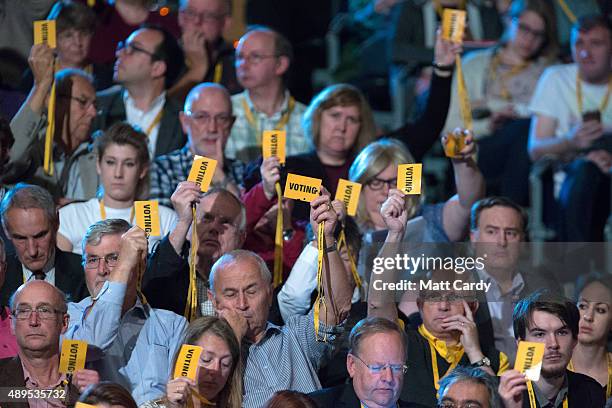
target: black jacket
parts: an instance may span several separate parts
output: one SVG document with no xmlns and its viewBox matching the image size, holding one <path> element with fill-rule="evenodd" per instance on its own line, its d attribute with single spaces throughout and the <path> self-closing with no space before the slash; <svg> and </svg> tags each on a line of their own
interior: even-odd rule
<svg viewBox="0 0 612 408">
<path fill-rule="evenodd" d="M 352 382 L 346 384 L 330 388 L 323 389 L 309 394 L 310 397 L 316 402 L 318 407 L 323 408 L 361 408 L 360 401 L 355 393 Z M 407 403 L 399 400 L 397 405 L 401 408 L 424 408 L 423 405 L 412 403 Z"/>
<path fill-rule="evenodd" d="M 55 286 L 67 295 L 69 301 L 77 302 L 83 299 L 89 295 L 84 278 L 84 270 L 81 263 L 81 257 L 72 253 L 62 251 L 56 247 L 55 252 Z M 0 290 L 0 305 L 8 305 L 8 300 L 18 287 L 23 284 L 23 274 L 22 265 L 16 254 L 7 254 L 7 270 L 4 284 Z"/>
<path fill-rule="evenodd" d="M 187 140 L 185 135 L 183 134 L 179 119 L 180 105 L 173 99 L 166 96 L 166 100 L 163 109 L 163 113 L 159 127 L 158 137 L 156 143 L 154 156 L 156 157 L 170 152 L 179 149 L 184 146 Z M 105 130 L 113 124 L 117 122 L 126 120 L 126 112 L 123 97 L 123 88 L 118 89 L 113 88 L 97 93 L 97 105 L 99 113 L 95 118 L 92 125 L 92 131 L 99 130 Z"/>
<path fill-rule="evenodd" d="M 595 380 L 583 374 L 567 371 L 568 379 L 568 408 L 603 408 L 606 402 L 604 388 Z M 523 391 L 523 408 L 530 408 L 529 397 L 527 391 Z M 541 406 L 536 402 L 537 408 Z"/>
</svg>

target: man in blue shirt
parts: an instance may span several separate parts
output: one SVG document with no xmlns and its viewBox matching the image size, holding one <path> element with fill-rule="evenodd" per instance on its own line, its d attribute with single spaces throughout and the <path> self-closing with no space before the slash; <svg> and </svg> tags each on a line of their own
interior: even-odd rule
<svg viewBox="0 0 612 408">
<path fill-rule="evenodd" d="M 116 382 L 128 389 L 138 404 L 158 398 L 164 394 L 166 382 L 170 376 L 174 357 L 183 340 L 187 322 L 184 318 L 170 311 L 151 308 L 138 291 L 139 268 L 144 271 L 144 262 L 147 251 L 147 240 L 144 231 L 137 227 L 131 227 L 125 220 L 109 219 L 98 222 L 90 227 L 83 241 L 83 260 L 86 281 L 90 296 L 78 303 L 69 303 L 70 324 L 65 337 L 84 340 L 99 350 L 88 350 L 88 363 L 99 372 L 101 379 Z"/>
</svg>

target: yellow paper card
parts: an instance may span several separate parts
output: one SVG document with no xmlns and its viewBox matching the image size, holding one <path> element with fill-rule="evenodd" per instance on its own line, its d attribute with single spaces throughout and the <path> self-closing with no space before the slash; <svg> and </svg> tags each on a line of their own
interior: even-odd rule
<svg viewBox="0 0 612 408">
<path fill-rule="evenodd" d="M 76 401 L 75 408 L 98 408 L 96 407 L 98 406 Z"/>
<path fill-rule="evenodd" d="M 286 155 L 286 131 L 272 130 L 274 131 L 264 131 L 263 134 L 262 154 L 264 159 L 271 157 L 277 157 L 282 165 L 285 163 Z"/>
<path fill-rule="evenodd" d="M 454 158 L 458 156 L 460 152 L 465 146 L 465 141 L 466 135 L 462 133 L 449 132 L 447 135 L 446 143 L 444 147 L 444 151 L 446 156 L 450 158 Z"/>
<path fill-rule="evenodd" d="M 347 214 L 350 216 L 355 216 L 359 200 L 359 196 L 361 191 L 362 185 L 359 183 L 352 182 L 341 178 L 338 183 L 335 199 L 343 202 L 347 210 Z"/>
<path fill-rule="evenodd" d="M 443 13 L 442 22 L 442 38 L 449 40 L 455 43 L 462 43 L 465 26 L 466 18 L 466 12 L 462 10 L 448 9 L 444 9 Z"/>
<path fill-rule="evenodd" d="M 285 198 L 301 200 L 309 203 L 319 196 L 320 188 L 322 183 L 322 179 L 313 178 L 289 173 L 287 176 L 287 180 L 285 185 L 284 196 Z"/>
<path fill-rule="evenodd" d="M 412 195 L 417 195 L 421 193 L 422 164 L 402 164 L 398 166 L 397 184 L 397 188 L 405 194 Z"/>
<path fill-rule="evenodd" d="M 516 370 L 524 374 L 528 380 L 535 381 L 539 380 L 545 348 L 545 343 L 520 341 L 518 347 L 514 368 Z"/>
<path fill-rule="evenodd" d="M 56 48 L 56 20 L 40 20 L 38 21 L 34 21 L 34 44 L 47 44 L 51 48 Z"/>
<path fill-rule="evenodd" d="M 150 236 L 160 236 L 161 234 L 159 212 L 159 205 L 158 201 L 135 201 L 134 204 L 136 220 L 136 224 L 146 232 Z"/>
<path fill-rule="evenodd" d="M 194 182 L 200 186 L 202 192 L 206 192 L 208 189 L 212 180 L 217 163 L 218 162 L 214 159 L 196 155 L 193 163 L 188 177 L 188 181 Z"/>
<path fill-rule="evenodd" d="M 64 339 L 62 343 L 59 369 L 59 373 L 70 374 L 85 367 L 85 363 L 87 350 L 87 344 L 85 341 Z"/>
<path fill-rule="evenodd" d="M 177 360 L 174 373 L 174 378 L 185 377 L 196 380 L 197 371 L 201 354 L 203 349 L 199 346 L 183 344 L 181 347 Z"/>
</svg>

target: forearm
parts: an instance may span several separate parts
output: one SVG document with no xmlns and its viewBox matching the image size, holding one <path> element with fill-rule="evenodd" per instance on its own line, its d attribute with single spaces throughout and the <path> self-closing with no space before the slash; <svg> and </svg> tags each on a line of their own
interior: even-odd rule
<svg viewBox="0 0 612 408">
<path fill-rule="evenodd" d="M 191 223 L 183 220 L 179 220 L 176 226 L 173 231 L 169 235 L 169 241 L 175 252 L 178 256 L 182 253 L 182 249 L 185 243 L 187 234 L 188 234 Z"/>
<path fill-rule="evenodd" d="M 453 160 L 453 165 L 455 176 L 455 182 L 460 205 L 465 209 L 469 211 L 474 203 L 485 196 L 485 184 L 483 176 L 473 158 L 470 159 L 461 161 Z"/>
<path fill-rule="evenodd" d="M 384 244 L 374 261 L 375 263 L 370 279 L 367 302 L 368 304 L 368 317 L 379 317 L 387 319 L 391 321 L 396 321 L 398 317 L 397 307 L 394 298 L 390 298 L 385 291 L 378 289 L 379 285 L 376 281 L 387 283 L 398 281 L 399 272 L 395 267 L 389 268 L 384 268 L 384 259 L 394 259 L 398 253 L 398 248 L 404 234 L 394 233 L 390 231 Z M 377 259 L 382 260 L 376 266 Z"/>
<path fill-rule="evenodd" d="M 536 161 L 547 155 L 551 155 L 560 158 L 575 154 L 576 151 L 567 138 L 563 137 L 559 138 L 560 137 L 550 136 L 552 137 L 539 138 L 532 138 L 529 143 L 529 154 L 532 160 Z"/>
<path fill-rule="evenodd" d="M 325 305 L 327 312 L 320 319 L 327 325 L 337 325 L 346 318 L 351 307 L 351 300 L 354 287 L 350 272 L 346 270 L 338 251 L 336 250 L 328 253 L 327 262 L 323 261 L 322 280 L 322 284 L 325 289 Z M 326 242 L 333 242 L 329 238 Z"/>
</svg>

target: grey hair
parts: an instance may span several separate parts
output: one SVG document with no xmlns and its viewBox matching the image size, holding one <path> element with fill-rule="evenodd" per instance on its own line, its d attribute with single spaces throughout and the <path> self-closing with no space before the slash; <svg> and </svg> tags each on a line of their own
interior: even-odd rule
<svg viewBox="0 0 612 408">
<path fill-rule="evenodd" d="M 219 273 L 227 266 L 244 260 L 250 260 L 255 262 L 264 281 L 268 284 L 272 282 L 272 275 L 265 262 L 259 255 L 251 251 L 240 249 L 235 249 L 221 256 L 212 266 L 209 277 L 210 289 L 214 295 L 215 289 L 214 284 L 216 276 Z"/>
<path fill-rule="evenodd" d="M 6 224 L 6 215 L 11 208 L 27 209 L 34 208 L 43 210 L 46 217 L 55 229 L 59 224 L 59 218 L 53 198 L 47 190 L 39 186 L 23 183 L 18 183 L 5 195 L 0 205 L 0 216 L 4 229 L 10 234 Z"/>
<path fill-rule="evenodd" d="M 227 101 L 229 108 L 229 114 L 232 115 L 233 113 L 233 108 L 231 100 L 231 96 L 227 88 L 220 84 L 210 82 L 206 82 L 195 86 L 188 94 L 185 101 L 184 107 L 184 111 L 191 111 L 191 108 L 195 100 L 199 98 L 202 92 L 209 89 L 213 89 L 218 90 L 222 92 Z"/>
<path fill-rule="evenodd" d="M 369 317 L 361 320 L 354 326 L 349 335 L 349 354 L 358 355 L 359 353 L 361 342 L 366 338 L 372 335 L 380 333 L 396 333 L 399 335 L 401 342 L 401 348 L 406 356 L 407 344 L 407 340 L 405 332 L 401 329 L 397 323 L 387 319 L 379 317 Z"/>
<path fill-rule="evenodd" d="M 89 227 L 82 241 L 82 253 L 83 263 L 86 259 L 86 253 L 85 249 L 87 245 L 97 246 L 105 235 L 110 235 L 123 234 L 129 230 L 131 226 L 128 222 L 122 219 L 107 219 L 96 222 Z"/>
<path fill-rule="evenodd" d="M 498 391 L 498 382 L 497 378 L 476 367 L 464 367 L 461 366 L 454 369 L 454 370 L 439 381 L 439 393 L 438 404 L 442 403 L 445 396 L 453 385 L 460 382 L 469 382 L 475 384 L 479 384 L 483 385 L 487 388 L 489 396 L 489 404 L 490 408 L 504 408 Z"/>
<path fill-rule="evenodd" d="M 43 282 L 50 286 L 55 292 L 60 300 L 60 305 L 58 305 L 58 309 L 65 314 L 67 311 L 67 307 L 68 299 L 66 294 L 61 290 L 55 286 L 45 281 L 38 281 L 39 282 Z M 11 311 L 15 311 L 15 303 L 18 296 L 28 285 L 34 282 L 38 282 L 34 280 L 25 283 L 19 286 L 11 296 L 9 300 L 9 306 Z"/>
<path fill-rule="evenodd" d="M 204 198 L 218 194 L 219 195 L 224 195 L 231 198 L 239 205 L 240 209 L 240 219 L 238 224 L 238 228 L 241 233 L 246 231 L 246 225 L 247 221 L 246 214 L 246 209 L 243 202 L 237 197 L 227 189 L 220 187 L 213 187 L 201 196 L 200 200 L 204 199 Z"/>
</svg>

